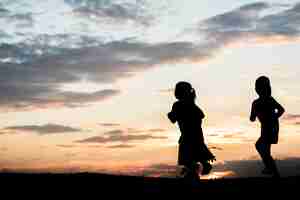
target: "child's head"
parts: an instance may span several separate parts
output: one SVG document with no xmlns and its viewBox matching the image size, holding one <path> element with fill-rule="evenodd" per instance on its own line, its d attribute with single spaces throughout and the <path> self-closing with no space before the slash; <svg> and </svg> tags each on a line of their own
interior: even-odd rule
<svg viewBox="0 0 300 200">
<path fill-rule="evenodd" d="M 261 76 L 258 78 L 257 79 L 255 83 L 255 89 L 257 93 L 260 97 L 267 97 L 271 96 L 271 86 L 269 78 L 265 76 Z"/>
<path fill-rule="evenodd" d="M 179 100 L 194 100 L 196 96 L 195 91 L 190 83 L 182 81 L 176 84 L 175 91 L 175 97 Z"/>
</svg>

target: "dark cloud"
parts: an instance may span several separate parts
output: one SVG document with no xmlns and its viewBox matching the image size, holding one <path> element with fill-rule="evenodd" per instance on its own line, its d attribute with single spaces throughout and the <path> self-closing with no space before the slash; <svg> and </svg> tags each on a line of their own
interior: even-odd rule
<svg viewBox="0 0 300 200">
<path fill-rule="evenodd" d="M 61 144 L 63 145 L 56 145 L 57 147 L 66 148 L 73 148 L 77 146 L 73 145 L 65 145 Z"/>
<path fill-rule="evenodd" d="M 122 130 L 114 130 L 110 131 L 104 132 L 105 135 L 121 135 L 125 132 Z"/>
<path fill-rule="evenodd" d="M 118 145 L 107 146 L 109 147 L 107 148 L 116 149 L 123 149 L 136 147 L 134 145 L 122 144 Z"/>
<path fill-rule="evenodd" d="M 161 63 L 170 62 L 190 60 L 195 59 L 199 57 L 205 59 L 210 53 L 206 51 L 201 52 L 191 43 L 182 42 L 170 43 L 149 44 L 138 42 L 129 42 L 125 41 L 112 42 L 92 47 L 86 47 L 75 49 L 61 49 L 54 47 L 48 47 L 54 51 L 49 51 L 39 56 L 35 55 L 31 49 L 25 50 L 22 45 L 9 46 L 13 56 L 8 55 L 7 48 L 3 46 L 3 58 L 8 57 L 12 57 L 22 63 L 0 63 L 0 77 L 1 91 L 0 102 L 1 106 L 17 108 L 22 107 L 23 104 L 28 107 L 28 105 L 41 107 L 45 104 L 57 100 L 56 96 L 63 100 L 65 106 L 76 106 L 87 101 L 97 100 L 100 94 L 100 99 L 103 97 L 109 97 L 120 93 L 116 90 L 105 90 L 88 95 L 81 93 L 63 93 L 58 90 L 60 84 L 79 81 L 84 77 L 90 81 L 101 83 L 112 83 L 119 79 L 129 77 L 140 71 L 144 71 Z M 79 97 L 79 102 L 77 103 L 74 97 Z M 76 102 L 68 104 L 69 100 Z M 46 99 L 40 98 L 40 96 L 47 97 Z"/>
<path fill-rule="evenodd" d="M 140 135 L 112 135 L 108 137 L 97 136 L 88 138 L 86 139 L 76 141 L 74 142 L 81 143 L 104 143 L 119 142 L 126 143 L 124 142 L 137 141 L 142 141 L 156 139 L 167 139 L 167 137 L 161 136 L 155 136 L 148 134 L 142 134 Z"/>
<path fill-rule="evenodd" d="M 266 11 L 270 8 L 282 7 L 284 5 L 277 4 L 257 3 L 253 3 L 241 7 L 232 11 L 210 18 L 199 23 L 198 30 L 200 33 L 205 34 L 210 41 L 219 44 L 219 47 L 235 42 L 243 40 L 249 42 L 253 41 L 256 42 L 270 39 L 272 42 L 276 42 L 275 37 L 278 39 L 292 40 L 298 38 L 300 34 L 299 28 L 300 24 L 299 8 L 299 4 L 294 5 L 292 8 L 283 10 L 273 14 L 268 14 L 262 15 L 262 11 Z"/>
<path fill-rule="evenodd" d="M 99 123 L 100 126 L 109 127 L 114 127 L 119 126 L 122 124 L 116 123 Z"/>
<path fill-rule="evenodd" d="M 119 24 L 129 22 L 129 21 L 146 26 L 150 25 L 154 19 L 154 18 L 146 8 L 145 2 L 139 1 L 134 3 L 118 3 L 118 4 L 110 2 L 96 1 L 85 0 L 81 1 L 66 0 L 64 1 L 74 8 L 73 12 L 83 17 L 87 17 L 90 20 L 110 20 L 110 22 L 114 22 Z"/>
<path fill-rule="evenodd" d="M 198 43 L 181 41 L 177 42 L 171 42 L 149 43 L 125 39 L 117 41 L 104 42 L 97 38 L 73 34 L 43 35 L 34 36 L 25 42 L 12 44 L 0 44 L 0 108 L 10 110 L 45 108 L 61 106 L 74 107 L 83 106 L 95 102 L 101 101 L 119 94 L 120 90 L 104 90 L 89 94 L 83 93 L 63 92 L 59 89 L 62 84 L 78 82 L 83 79 L 100 84 L 107 83 L 112 84 L 118 80 L 136 75 L 140 72 L 160 66 L 165 63 L 204 61 L 214 57 L 220 49 L 229 44 L 239 41 L 253 41 L 257 42 L 267 40 L 274 42 L 278 39 L 284 38 L 290 40 L 299 37 L 300 16 L 298 15 L 300 6 L 297 4 L 290 8 L 271 14 L 261 13 L 271 8 L 276 8 L 277 4 L 253 3 L 241 7 L 234 10 L 205 20 L 199 23 L 197 27 L 198 33 L 206 37 L 205 42 Z M 75 8 L 85 7 L 103 12 L 115 18 L 123 18 L 127 21 L 130 16 L 124 17 L 127 11 L 115 12 L 125 7 L 130 10 L 127 4 L 117 5 L 100 1 L 77 0 L 66 0 L 66 2 Z M 18 13 L 13 17 L 19 20 L 24 17 L 28 22 L 33 15 Z"/>
<path fill-rule="evenodd" d="M 206 20 L 200 24 L 200 29 L 206 30 L 210 32 L 221 31 L 239 30 L 248 29 L 253 25 L 253 20 L 256 20 L 259 16 L 258 17 L 259 12 L 269 7 L 268 4 L 264 3 L 255 3 L 247 5 L 246 5 L 239 8 L 233 11 L 232 11 L 222 14 L 215 16 Z"/>
<path fill-rule="evenodd" d="M 55 90 L 44 86 L 35 85 L 31 87 L 25 85 L 21 86 L 4 85 L 0 86 L 1 93 L 0 102 L 1 108 L 9 111 L 13 111 L 37 109 L 59 107 L 67 107 L 71 108 L 76 107 L 81 107 L 89 105 L 91 103 L 100 102 L 119 94 L 121 92 L 118 90 L 103 90 L 91 93 L 69 92 L 55 92 Z M 10 90 L 3 90 L 5 89 L 12 89 Z"/>
<path fill-rule="evenodd" d="M 0 6 L 0 17 L 5 17 L 9 15 L 10 13 L 11 12 L 7 9 L 1 6 L 3 5 L 0 5 Z"/>
<path fill-rule="evenodd" d="M 2 4 L 2 8 L 0 4 L 0 21 L 2 21 L 10 24 L 14 24 L 16 28 L 22 28 L 33 27 L 34 23 L 33 13 L 29 12 L 25 13 L 18 13 L 13 10 L 6 9 Z"/>
<path fill-rule="evenodd" d="M 36 126 L 38 125 L 18 126 L 12 126 L 4 128 L 4 130 L 16 131 L 21 132 L 34 132 L 41 135 L 53 134 L 62 133 L 75 132 L 79 132 L 82 130 L 80 129 L 79 129 L 67 126 L 60 125 L 54 124 L 45 124 L 47 125 Z"/>
</svg>

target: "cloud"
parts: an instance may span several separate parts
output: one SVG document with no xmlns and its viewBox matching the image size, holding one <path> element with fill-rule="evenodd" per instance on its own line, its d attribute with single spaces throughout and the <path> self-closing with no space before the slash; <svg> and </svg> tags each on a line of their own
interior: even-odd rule
<svg viewBox="0 0 300 200">
<path fill-rule="evenodd" d="M 299 4 L 284 6 L 278 4 L 252 3 L 222 14 L 209 18 L 198 23 L 196 27 L 198 38 L 205 38 L 200 41 L 168 41 L 155 43 L 145 42 L 139 38 L 122 38 L 118 40 L 111 39 L 107 40 L 95 34 L 95 30 L 86 32 L 74 31 L 60 32 L 66 28 L 59 29 L 55 24 L 55 31 L 36 28 L 30 32 L 22 30 L 18 31 L 22 38 L 13 42 L 8 40 L 0 45 L 0 110 L 17 111 L 31 109 L 66 107 L 78 107 L 105 100 L 122 93 L 117 89 L 100 90 L 94 93 L 68 92 L 61 91 L 60 88 L 65 84 L 77 83 L 84 79 L 97 84 L 112 84 L 121 79 L 132 77 L 140 72 L 158 67 L 165 63 L 190 62 L 198 62 L 213 58 L 223 48 L 236 42 L 245 42 L 254 43 L 288 41 L 293 41 L 299 37 L 300 29 Z M 86 13 L 100 12 L 97 15 L 103 15 L 117 20 L 134 21 L 144 20 L 140 15 L 144 16 L 141 11 L 146 7 L 143 3 L 131 4 L 124 3 L 114 4 L 107 1 L 75 0 L 64 1 L 74 9 L 84 8 Z M 13 10 L 3 7 L 0 13 L 11 16 L 18 20 L 24 19 L 28 21 L 35 21 L 36 15 L 42 19 L 43 15 L 38 15 L 33 12 L 11 13 Z M 80 20 L 61 16 L 57 17 L 71 26 L 71 21 L 78 25 Z M 14 38 L 18 38 L 15 32 L 11 33 L 4 33 Z M 268 12 L 278 8 L 278 12 Z M 46 30 L 42 33 L 36 30 Z M 77 30 L 75 27 L 69 30 Z M 63 9 L 62 13 L 67 12 Z"/>
<path fill-rule="evenodd" d="M 14 24 L 15 28 L 24 28 L 33 27 L 34 23 L 33 13 L 29 12 L 16 12 L 12 10 L 10 10 L 6 8 L 2 5 L 2 7 L 0 4 L 0 23 Z"/>
<path fill-rule="evenodd" d="M 217 43 L 220 48 L 237 42 L 260 43 L 269 42 L 274 43 L 279 42 L 294 41 L 299 39 L 300 31 L 299 29 L 300 23 L 299 21 L 300 17 L 297 13 L 299 12 L 299 4 L 294 5 L 287 9 L 282 9 L 275 13 L 268 13 L 269 10 L 273 9 L 286 8 L 288 5 L 276 4 L 270 4 L 261 2 L 259 3 L 252 3 L 233 10 L 210 18 L 200 22 L 197 28 L 198 32 L 203 35 L 213 43 Z"/>
<path fill-rule="evenodd" d="M 124 142 L 137 141 L 142 141 L 156 139 L 167 139 L 167 137 L 161 136 L 155 136 L 148 134 L 142 134 L 140 135 L 112 135 L 108 137 L 104 137 L 100 136 L 90 137 L 82 140 L 74 141 L 77 143 L 104 143 L 119 142 L 126 143 Z"/>
<path fill-rule="evenodd" d="M 36 125 L 18 126 L 12 126 L 4 128 L 4 130 L 14 131 L 23 132 L 34 132 L 40 135 L 44 135 L 61 133 L 78 132 L 79 132 L 82 130 L 80 129 L 67 126 L 60 125 L 54 124 L 47 124 L 45 125 L 38 126 Z"/>
<path fill-rule="evenodd" d="M 99 123 L 100 126 L 108 127 L 112 127 L 119 126 L 122 124 L 116 123 Z"/>
<path fill-rule="evenodd" d="M 73 148 L 77 146 L 73 145 L 67 145 L 61 144 L 63 145 L 56 145 L 57 147 L 66 148 Z"/>
<path fill-rule="evenodd" d="M 0 147 L 0 152 L 4 152 L 8 151 L 8 148 L 6 147 Z"/>
<path fill-rule="evenodd" d="M 167 139 L 167 137 L 163 136 L 157 136 L 152 134 L 163 132 L 167 130 L 159 128 L 143 129 L 130 128 L 126 128 L 124 129 L 116 129 L 104 132 L 103 133 L 104 136 L 98 136 L 90 137 L 85 139 L 74 141 L 77 143 L 95 143 L 106 144 L 111 143 L 120 142 L 123 144 L 107 146 L 109 148 L 126 148 L 135 147 L 132 145 L 127 143 L 129 143 L 133 141 L 141 141 L 157 139 Z M 109 128 L 111 124 L 109 122 Z M 117 125 L 120 126 L 120 124 Z"/>
<path fill-rule="evenodd" d="M 160 132 L 165 132 L 166 130 L 165 129 L 157 128 L 155 129 L 147 129 L 146 132 L 151 132 L 149 133 L 153 132 L 151 133 Z"/>
<path fill-rule="evenodd" d="M 123 149 L 136 147 L 134 145 L 122 144 L 118 145 L 107 146 L 109 147 L 107 148 L 116 149 Z"/>
<path fill-rule="evenodd" d="M 164 132 L 167 130 L 159 128 L 147 129 L 140 129 L 132 128 L 128 128 L 127 131 L 129 133 L 151 133 Z"/>
<path fill-rule="evenodd" d="M 17 61 L 14 63 L 0 63 L 0 81 L 2 94 L 0 98 L 0 107 L 11 107 L 15 109 L 23 107 L 36 107 L 40 108 L 45 107 L 50 104 L 54 105 L 58 101 L 58 105 L 71 106 L 80 106 L 86 101 L 96 101 L 119 94 L 119 90 L 104 90 L 88 95 L 81 93 L 60 92 L 59 88 L 62 84 L 67 83 L 77 82 L 85 78 L 89 81 L 99 83 L 113 83 L 119 79 L 129 77 L 137 73 L 154 67 L 161 63 L 192 60 L 199 57 L 203 59 L 210 55 L 208 51 L 199 52 L 195 46 L 191 43 L 182 42 L 151 44 L 139 42 L 122 41 L 111 42 L 92 47 L 85 47 L 74 49 L 60 49 L 57 47 L 49 47 L 49 52 L 45 52 L 41 55 L 37 55 L 32 51 L 23 51 L 23 45 L 10 45 L 11 55 L 7 55 L 6 46 L 0 46 L 0 57 L 2 49 L 3 54 L 2 58 L 12 58 Z"/>
<path fill-rule="evenodd" d="M 88 18 L 90 20 L 99 20 L 97 21 L 109 20 L 110 23 L 116 23 L 121 25 L 123 23 L 134 22 L 135 24 L 139 24 L 145 26 L 149 26 L 155 18 L 149 14 L 146 9 L 141 6 L 137 6 L 137 4 L 133 4 L 125 3 L 123 4 L 112 4 L 100 6 L 94 5 L 90 5 L 88 4 L 77 7 L 74 8 L 73 13 L 79 15 L 79 16 Z"/>
<path fill-rule="evenodd" d="M 289 123 L 287 124 L 300 125 L 300 115 L 296 114 L 285 114 L 282 118 L 284 122 Z"/>
<path fill-rule="evenodd" d="M 104 135 L 121 135 L 125 132 L 122 130 L 114 130 L 110 131 L 104 132 Z"/>
<path fill-rule="evenodd" d="M 300 119 L 300 115 L 296 114 L 285 114 L 283 117 L 284 120 L 299 120 Z"/>
</svg>

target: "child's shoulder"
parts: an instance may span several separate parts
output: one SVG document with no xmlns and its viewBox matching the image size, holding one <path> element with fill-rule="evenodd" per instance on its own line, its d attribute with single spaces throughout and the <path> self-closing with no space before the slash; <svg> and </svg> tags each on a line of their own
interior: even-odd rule
<svg viewBox="0 0 300 200">
<path fill-rule="evenodd" d="M 262 99 L 258 98 L 253 101 L 252 105 L 256 105 L 260 102 L 262 101 L 260 100 Z"/>
<path fill-rule="evenodd" d="M 172 109 L 176 109 L 180 107 L 181 107 L 181 102 L 179 101 L 177 101 L 173 103 L 172 108 Z"/>
</svg>

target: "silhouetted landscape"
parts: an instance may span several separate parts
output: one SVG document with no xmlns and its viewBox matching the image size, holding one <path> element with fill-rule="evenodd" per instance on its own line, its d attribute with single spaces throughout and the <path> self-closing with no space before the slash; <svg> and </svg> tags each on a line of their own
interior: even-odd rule
<svg viewBox="0 0 300 200">
<path fill-rule="evenodd" d="M 195 194 L 212 196 L 219 195 L 235 195 L 239 194 L 254 195 L 258 195 L 262 196 L 267 195 L 287 194 L 290 195 L 297 192 L 300 178 L 299 176 L 276 179 L 270 178 L 233 178 L 204 180 L 194 183 L 185 182 L 181 179 L 169 178 L 160 178 L 116 175 L 89 173 L 59 174 L 33 174 L 11 173 L 0 173 L 1 187 L 1 191 L 7 192 L 11 195 L 30 196 L 34 196 L 39 193 L 45 196 L 52 195 L 74 196 L 83 195 L 87 197 L 95 195 L 100 197 L 105 194 L 110 195 L 122 195 L 151 194 Z"/>
</svg>

